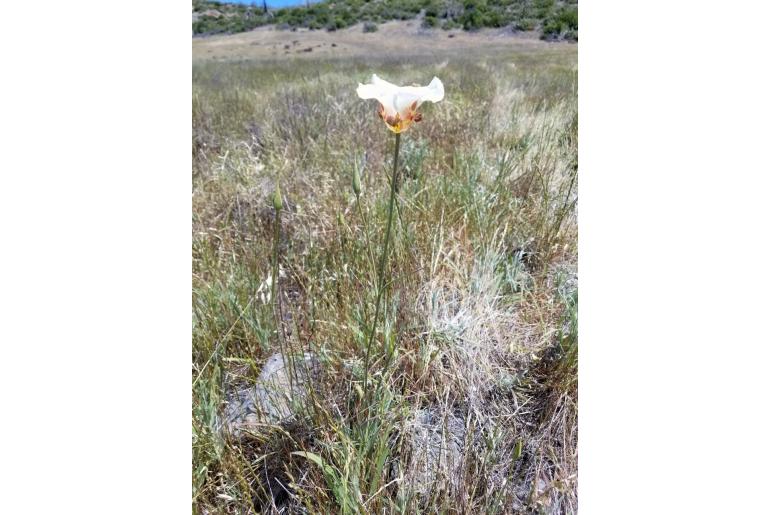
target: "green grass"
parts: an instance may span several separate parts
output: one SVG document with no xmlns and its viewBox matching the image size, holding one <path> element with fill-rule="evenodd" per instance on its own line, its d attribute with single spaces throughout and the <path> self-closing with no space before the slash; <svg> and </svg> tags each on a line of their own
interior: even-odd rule
<svg viewBox="0 0 770 515">
<path fill-rule="evenodd" d="M 468 30 L 509 27 L 516 30 L 539 30 L 544 39 L 577 39 L 577 1 L 530 0 L 344 0 L 316 2 L 310 5 L 264 11 L 261 3 L 254 7 L 209 1 L 194 0 L 192 11 L 200 16 L 193 23 L 194 34 L 233 33 L 247 31 L 263 25 L 274 24 L 282 28 L 304 28 L 335 30 L 351 26 L 364 21 L 370 33 L 378 23 L 394 20 L 406 20 L 423 17 L 422 26 L 426 28 L 441 26 L 445 28 L 461 28 Z"/>
<path fill-rule="evenodd" d="M 198 513 L 509 513 L 515 510 L 573 514 L 577 509 L 577 89 L 576 52 L 570 47 L 447 61 L 423 56 L 342 61 L 207 63 L 193 65 L 193 346 L 192 350 L 193 510 Z M 322 365 L 313 393 L 290 421 L 260 424 L 246 439 L 237 440 L 218 431 L 224 407 L 232 389 L 254 383 L 266 358 L 280 349 L 279 330 L 290 353 L 313 352 Z M 396 83 L 426 83 L 436 74 L 445 83 L 445 101 L 422 106 L 424 120 L 401 136 L 401 176 L 387 268 L 388 276 L 364 390 L 364 355 L 376 296 L 377 270 L 387 212 L 394 139 L 375 114 L 375 106 L 354 96 L 356 84 L 374 72 Z M 438 474 L 426 492 L 414 479 L 414 424 L 417 411 L 428 410 L 441 421 L 436 430 L 447 439 L 450 418 L 461 420 L 465 432 L 457 441 L 463 461 L 454 472 Z M 283 198 L 279 243 L 281 319 L 274 317 L 270 297 L 275 215 L 271 198 L 279 176 Z M 362 174 L 359 206 L 352 184 L 356 167 Z"/>
</svg>

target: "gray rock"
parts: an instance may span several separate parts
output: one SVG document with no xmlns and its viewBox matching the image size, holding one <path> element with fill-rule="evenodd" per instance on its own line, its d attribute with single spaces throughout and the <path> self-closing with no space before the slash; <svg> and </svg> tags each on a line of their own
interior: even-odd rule
<svg viewBox="0 0 770 515">
<path fill-rule="evenodd" d="M 463 461 L 463 453 L 465 445 L 465 426 L 462 419 L 451 413 L 443 413 L 438 409 L 432 408 L 417 411 L 407 425 L 408 435 L 409 457 L 405 468 L 403 485 L 413 493 L 423 498 L 431 494 L 433 488 L 448 488 L 456 491 L 462 481 Z"/>
<path fill-rule="evenodd" d="M 243 432 L 261 424 L 274 424 L 284 422 L 299 412 L 308 395 L 313 379 L 317 376 L 319 365 L 317 358 L 309 353 L 295 356 L 293 360 L 285 359 L 279 352 L 268 358 L 254 387 L 234 391 L 227 403 L 224 416 L 224 426 L 227 431 L 235 436 L 240 436 Z"/>
</svg>

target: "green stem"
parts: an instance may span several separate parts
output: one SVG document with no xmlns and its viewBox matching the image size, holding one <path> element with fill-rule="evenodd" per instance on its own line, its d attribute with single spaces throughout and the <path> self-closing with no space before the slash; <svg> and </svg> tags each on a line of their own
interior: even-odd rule
<svg viewBox="0 0 770 515">
<path fill-rule="evenodd" d="M 276 333 L 282 357 L 283 363 L 289 378 L 290 392 L 293 392 L 293 384 L 291 371 L 287 363 L 287 359 L 290 359 L 285 350 L 282 335 L 282 319 L 277 289 L 279 277 L 279 266 L 278 261 L 279 253 L 280 231 L 280 209 L 275 209 L 274 234 L 273 265 L 272 275 L 271 296 L 276 327 Z"/>
<path fill-rule="evenodd" d="M 400 144 L 400 133 L 396 133 L 393 172 L 391 179 L 391 190 L 388 211 L 388 218 L 384 242 L 383 250 L 380 258 L 378 272 L 378 284 L 374 318 L 366 349 L 364 365 L 364 392 L 366 392 L 368 376 L 368 370 L 370 351 L 376 330 L 379 313 L 380 303 L 384 286 L 384 273 L 387 257 L 395 200 L 398 166 L 398 159 Z"/>
<path fill-rule="evenodd" d="M 277 303 L 277 289 L 278 267 L 279 240 L 280 236 L 280 210 L 275 210 L 274 231 L 273 265 L 271 287 L 271 298 L 273 302 L 274 314 L 277 317 L 278 308 Z M 276 328 L 278 331 L 279 322 L 276 318 Z"/>
<path fill-rule="evenodd" d="M 369 237 L 369 226 L 367 220 L 364 215 L 362 208 L 361 207 L 360 198 L 357 194 L 356 199 L 357 209 L 363 224 L 363 228 L 365 237 L 365 241 L 367 249 L 367 254 L 369 258 L 369 263 L 372 268 L 374 267 L 374 258 L 372 254 L 372 250 L 371 243 Z"/>
</svg>

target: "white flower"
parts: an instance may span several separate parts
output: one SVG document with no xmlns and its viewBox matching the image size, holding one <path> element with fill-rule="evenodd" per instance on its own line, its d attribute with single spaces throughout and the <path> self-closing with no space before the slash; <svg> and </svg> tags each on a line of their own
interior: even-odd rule
<svg viewBox="0 0 770 515">
<path fill-rule="evenodd" d="M 375 99 L 379 101 L 380 105 L 378 113 L 391 131 L 399 133 L 408 129 L 412 123 L 421 121 L 422 115 L 416 111 L 424 101 L 437 102 L 444 98 L 444 88 L 441 80 L 435 76 L 427 87 L 410 86 L 400 87 L 381 79 L 376 74 L 373 75 L 369 84 L 359 84 L 357 91 L 358 96 L 363 99 Z"/>
</svg>

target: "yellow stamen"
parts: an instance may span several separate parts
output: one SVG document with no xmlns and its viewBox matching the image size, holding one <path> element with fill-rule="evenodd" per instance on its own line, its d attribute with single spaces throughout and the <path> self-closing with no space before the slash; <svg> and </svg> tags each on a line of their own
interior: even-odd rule
<svg viewBox="0 0 770 515">
<path fill-rule="evenodd" d="M 420 122 L 422 119 L 422 114 L 416 111 L 417 105 L 417 101 L 413 102 L 404 118 L 402 119 L 399 113 L 386 117 L 384 107 L 381 103 L 377 112 L 379 117 L 385 122 L 389 130 L 395 133 L 399 133 L 408 129 L 413 123 Z"/>
</svg>

